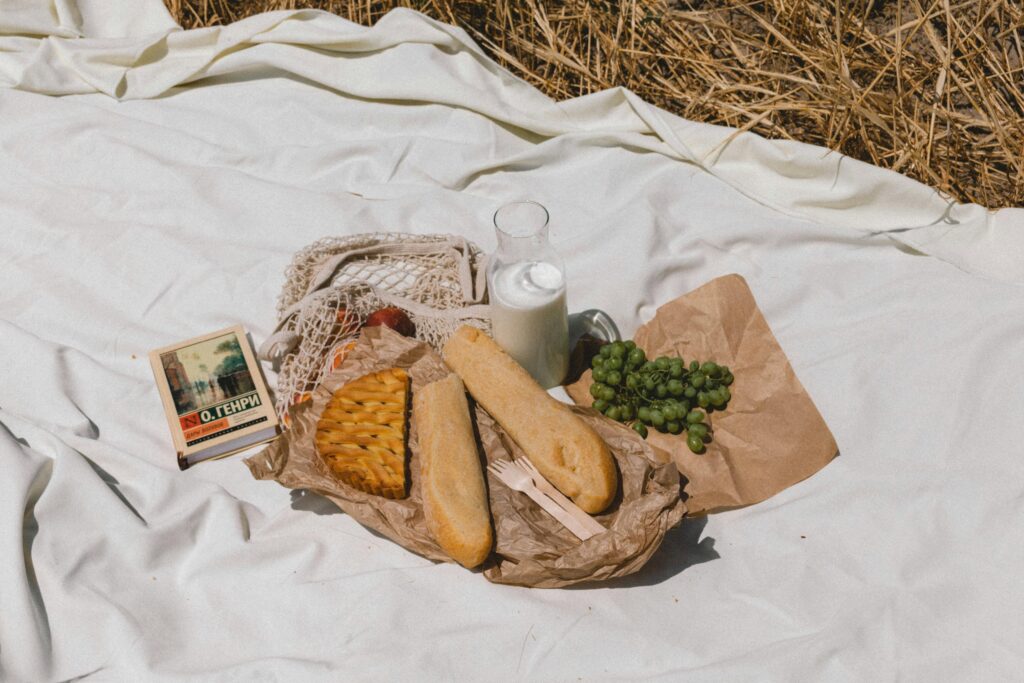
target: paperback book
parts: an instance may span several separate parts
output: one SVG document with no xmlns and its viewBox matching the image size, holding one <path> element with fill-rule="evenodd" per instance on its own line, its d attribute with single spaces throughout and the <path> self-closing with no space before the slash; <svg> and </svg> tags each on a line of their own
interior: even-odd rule
<svg viewBox="0 0 1024 683">
<path fill-rule="evenodd" d="M 178 465 L 183 470 L 200 461 L 226 456 L 275 438 L 281 432 L 271 398 L 244 329 L 239 325 L 149 352 L 149 357 L 177 453 Z"/>
</svg>

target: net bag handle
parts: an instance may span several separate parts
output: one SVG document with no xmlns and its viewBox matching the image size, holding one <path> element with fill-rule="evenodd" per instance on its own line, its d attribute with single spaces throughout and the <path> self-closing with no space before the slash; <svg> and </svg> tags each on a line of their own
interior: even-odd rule
<svg viewBox="0 0 1024 683">
<path fill-rule="evenodd" d="M 463 237 L 449 236 L 444 240 L 425 242 L 397 242 L 378 244 L 346 250 L 327 259 L 317 270 L 311 280 L 303 297 L 283 311 L 274 331 L 259 347 L 258 358 L 276 364 L 300 344 L 302 337 L 294 331 L 286 328 L 295 316 L 314 300 L 317 292 L 329 287 L 338 271 L 353 258 L 370 255 L 412 255 L 438 253 L 446 250 L 455 255 L 459 271 L 459 278 L 463 299 L 474 303 L 458 309 L 439 309 L 389 292 L 378 287 L 370 286 L 370 290 L 383 301 L 407 310 L 415 315 L 453 320 L 469 317 L 489 317 L 489 306 L 481 303 L 486 293 L 486 256 L 483 257 L 474 275 L 472 266 L 469 245 Z"/>
</svg>

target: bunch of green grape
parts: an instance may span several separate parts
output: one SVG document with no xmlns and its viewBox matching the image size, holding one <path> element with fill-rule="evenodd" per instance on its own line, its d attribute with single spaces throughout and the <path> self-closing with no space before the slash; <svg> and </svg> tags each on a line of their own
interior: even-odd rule
<svg viewBox="0 0 1024 683">
<path fill-rule="evenodd" d="M 594 408 L 611 419 L 624 423 L 632 423 L 632 427 L 641 437 L 647 438 L 649 426 L 662 433 L 681 434 L 685 429 L 688 447 L 695 453 L 702 453 L 710 439 L 710 428 L 705 422 L 706 413 L 725 408 L 731 398 L 730 386 L 735 379 L 728 367 L 711 361 L 701 362 L 694 360 L 687 366 L 681 358 L 663 357 L 648 361 L 644 352 L 632 341 L 604 344 L 592 359 L 593 383 L 590 389 Z"/>
</svg>

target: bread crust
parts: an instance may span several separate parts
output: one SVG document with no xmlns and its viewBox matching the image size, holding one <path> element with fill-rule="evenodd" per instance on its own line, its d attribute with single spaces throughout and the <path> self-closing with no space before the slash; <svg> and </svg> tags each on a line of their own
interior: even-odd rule
<svg viewBox="0 0 1024 683">
<path fill-rule="evenodd" d="M 427 385 L 417 391 L 414 397 L 413 418 L 416 422 L 419 444 L 420 476 L 424 515 L 429 532 L 445 552 L 464 567 L 471 568 L 480 565 L 490 553 L 493 541 L 488 498 L 463 384 L 454 373 L 445 378 Z"/>
<path fill-rule="evenodd" d="M 474 398 L 502 427 L 520 447 L 548 480 L 587 513 L 596 514 L 607 508 L 614 498 L 618 483 L 618 473 L 613 459 L 603 440 L 564 404 L 551 397 L 529 374 L 481 330 L 463 325 L 443 348 L 444 360 L 460 377 Z"/>
</svg>

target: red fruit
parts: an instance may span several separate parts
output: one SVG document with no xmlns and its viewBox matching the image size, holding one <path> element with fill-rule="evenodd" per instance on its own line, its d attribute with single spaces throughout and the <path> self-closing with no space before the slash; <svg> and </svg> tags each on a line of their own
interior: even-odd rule
<svg viewBox="0 0 1024 683">
<path fill-rule="evenodd" d="M 415 335 L 415 326 L 404 311 L 396 307 L 385 307 L 370 314 L 367 319 L 365 325 L 367 327 L 378 326 L 382 325 L 390 328 L 404 336 L 411 337 Z"/>
</svg>

